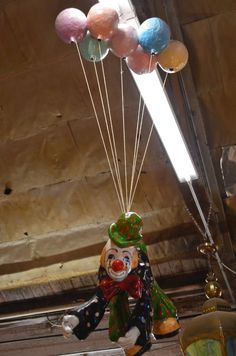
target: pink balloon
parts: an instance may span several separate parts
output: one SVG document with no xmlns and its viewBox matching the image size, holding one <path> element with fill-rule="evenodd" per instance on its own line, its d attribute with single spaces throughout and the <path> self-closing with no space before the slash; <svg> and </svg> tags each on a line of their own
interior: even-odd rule
<svg viewBox="0 0 236 356">
<path fill-rule="evenodd" d="M 87 16 L 87 20 L 88 28 L 92 36 L 98 39 L 107 40 L 111 37 L 115 29 L 118 25 L 119 21 L 119 17 L 118 14 L 114 8 L 111 8 L 106 5 L 101 4 L 103 3 L 98 3 L 93 6 L 90 9 Z"/>
<path fill-rule="evenodd" d="M 152 72 L 156 67 L 158 60 L 158 55 L 151 55 L 149 54 L 145 51 L 143 49 L 139 44 L 136 49 L 131 55 L 127 57 L 127 63 L 130 69 L 136 73 L 139 74 L 143 74 Z"/>
<path fill-rule="evenodd" d="M 82 40 L 85 36 L 87 29 L 87 21 L 86 17 L 84 13 L 78 9 L 74 8 L 69 8 L 64 10 L 59 13 L 56 19 L 55 24 L 56 31 L 61 40 L 67 43 L 75 42 L 76 41 L 78 42 Z"/>
<path fill-rule="evenodd" d="M 112 52 L 118 57 L 123 58 L 128 56 L 137 48 L 138 44 L 138 37 L 136 29 L 130 25 L 126 24 L 119 24 L 117 28 L 114 31 L 112 36 L 109 41 L 109 46 Z"/>
</svg>

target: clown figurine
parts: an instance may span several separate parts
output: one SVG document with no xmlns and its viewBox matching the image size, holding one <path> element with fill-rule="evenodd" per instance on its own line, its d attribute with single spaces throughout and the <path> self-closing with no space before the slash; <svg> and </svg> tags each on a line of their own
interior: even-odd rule
<svg viewBox="0 0 236 356">
<path fill-rule="evenodd" d="M 135 212 L 123 213 L 116 223 L 111 224 L 108 230 L 109 238 L 102 252 L 100 262 L 100 266 L 98 274 L 98 285 L 96 293 L 92 299 L 78 308 L 71 310 L 68 315 L 64 316 L 62 326 L 66 335 L 73 333 L 81 340 L 85 339 L 97 326 L 105 313 L 105 310 L 108 306 L 110 310 L 109 323 L 109 334 L 110 340 L 118 343 L 124 350 L 126 356 L 137 356 L 141 355 L 151 347 L 151 334 L 153 333 L 156 338 L 171 336 L 179 331 L 179 326 L 175 306 L 159 287 L 153 277 L 147 254 L 147 250 L 142 238 L 142 219 Z M 130 296 L 134 300 L 135 304 L 134 308 L 130 310 L 129 301 Z"/>
</svg>

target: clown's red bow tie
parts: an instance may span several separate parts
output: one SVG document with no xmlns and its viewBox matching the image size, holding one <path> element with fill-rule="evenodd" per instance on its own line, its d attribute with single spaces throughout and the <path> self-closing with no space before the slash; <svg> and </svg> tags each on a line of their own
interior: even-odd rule
<svg viewBox="0 0 236 356">
<path fill-rule="evenodd" d="M 130 294 L 129 295 L 135 299 L 137 299 L 141 297 L 142 289 L 142 283 L 140 279 L 137 275 L 131 274 L 121 282 L 117 282 L 113 280 L 110 278 L 105 279 L 100 282 L 100 287 L 102 288 L 104 295 L 107 300 L 109 300 L 121 290 L 126 291 Z"/>
</svg>

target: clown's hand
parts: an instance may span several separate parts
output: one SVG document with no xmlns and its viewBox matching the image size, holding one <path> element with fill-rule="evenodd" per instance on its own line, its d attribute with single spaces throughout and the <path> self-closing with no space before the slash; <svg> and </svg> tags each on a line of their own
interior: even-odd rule
<svg viewBox="0 0 236 356">
<path fill-rule="evenodd" d="M 73 329 L 79 324 L 79 319 L 74 315 L 67 315 L 63 317 L 62 324 L 63 334 L 65 338 L 69 338 L 72 334 L 73 333 Z"/>
<path fill-rule="evenodd" d="M 134 346 L 140 334 L 140 333 L 139 329 L 135 326 L 134 326 L 126 333 L 124 337 L 120 337 L 117 342 L 123 349 L 128 349 Z"/>
</svg>

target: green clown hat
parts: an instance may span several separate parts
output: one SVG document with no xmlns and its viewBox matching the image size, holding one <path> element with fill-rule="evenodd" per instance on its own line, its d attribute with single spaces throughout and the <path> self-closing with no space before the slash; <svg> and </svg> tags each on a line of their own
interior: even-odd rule
<svg viewBox="0 0 236 356">
<path fill-rule="evenodd" d="M 111 240 L 120 248 L 132 246 L 137 246 L 141 241 L 143 237 L 141 234 L 142 230 L 143 223 L 141 217 L 137 214 L 133 212 L 129 212 L 127 213 L 123 213 L 119 218 L 116 223 L 111 224 L 109 228 L 108 229 L 108 233 Z"/>
</svg>

